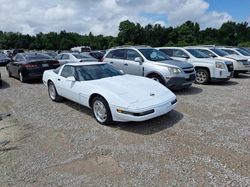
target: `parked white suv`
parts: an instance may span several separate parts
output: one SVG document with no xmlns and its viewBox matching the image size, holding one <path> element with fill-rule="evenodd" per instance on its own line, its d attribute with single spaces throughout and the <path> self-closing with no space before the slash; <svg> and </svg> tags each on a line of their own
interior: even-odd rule
<svg viewBox="0 0 250 187">
<path fill-rule="evenodd" d="M 192 64 L 174 60 L 169 57 L 163 53 L 151 47 L 147 46 L 121 46 L 110 49 L 105 55 L 102 61 L 109 63 L 117 69 L 124 71 L 124 73 L 135 75 L 148 77 L 153 79 L 163 84 L 169 88 L 173 90 L 186 88 L 191 86 L 195 79 L 195 72 L 194 68 Z"/>
<path fill-rule="evenodd" d="M 172 58 L 176 60 L 180 60 L 182 61 L 191 63 L 195 67 L 196 73 L 196 82 L 199 84 L 206 84 L 210 81 L 226 81 L 230 79 L 232 77 L 233 73 L 233 66 L 232 62 L 214 59 L 211 58 L 207 55 L 203 53 L 198 50 L 190 48 L 178 47 L 162 47 L 157 49 L 163 52 Z"/>
<path fill-rule="evenodd" d="M 236 76 L 240 73 L 245 73 L 250 70 L 250 67 L 247 59 L 241 56 L 234 54 L 229 54 L 226 52 L 218 48 L 214 47 L 194 46 L 193 48 L 197 49 L 204 53 L 208 55 L 212 58 L 220 60 L 229 61 L 233 63 L 234 69 L 234 76 Z"/>
<path fill-rule="evenodd" d="M 220 48 L 220 49 L 232 55 L 238 55 L 247 59 L 248 59 L 248 62 L 250 62 L 250 54 L 249 52 L 239 48 L 227 47 L 224 47 Z"/>
</svg>

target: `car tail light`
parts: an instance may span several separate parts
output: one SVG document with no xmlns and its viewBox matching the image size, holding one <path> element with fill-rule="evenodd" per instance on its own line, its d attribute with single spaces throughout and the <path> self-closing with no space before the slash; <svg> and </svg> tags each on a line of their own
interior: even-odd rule
<svg viewBox="0 0 250 187">
<path fill-rule="evenodd" d="M 22 67 L 29 68 L 35 68 L 39 66 L 35 64 L 25 64 L 21 66 L 24 66 Z"/>
<path fill-rule="evenodd" d="M 59 65 L 59 62 L 57 61 L 52 61 L 51 64 L 54 65 Z"/>
</svg>

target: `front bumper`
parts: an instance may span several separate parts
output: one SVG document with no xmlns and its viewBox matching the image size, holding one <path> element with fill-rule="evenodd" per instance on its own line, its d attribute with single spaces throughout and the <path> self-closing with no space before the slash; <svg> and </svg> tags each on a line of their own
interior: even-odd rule
<svg viewBox="0 0 250 187">
<path fill-rule="evenodd" d="M 188 77 L 190 78 L 180 77 L 172 77 L 168 79 L 166 79 L 166 81 L 165 85 L 170 89 L 175 90 L 182 89 L 190 87 L 195 80 L 196 78 L 195 74 L 192 74 Z"/>
<path fill-rule="evenodd" d="M 117 112 L 118 111 L 116 110 L 121 108 L 114 105 L 110 105 L 110 107 L 112 115 L 114 121 L 125 122 L 133 121 L 136 122 L 145 121 L 154 118 L 158 117 L 167 113 L 176 107 L 177 103 L 176 97 L 164 103 L 159 104 L 154 106 L 150 106 L 146 108 L 136 109 L 123 109 L 134 113 L 143 113 L 143 112 L 152 110 L 155 112 L 145 115 L 141 116 L 137 116 L 128 114 L 125 114 Z"/>
<path fill-rule="evenodd" d="M 229 79 L 233 76 L 233 71 L 230 72 L 226 69 L 218 69 L 216 68 L 213 76 L 211 76 L 211 81 L 214 80 L 221 80 L 219 79 L 223 80 L 224 78 L 224 80 Z"/>
</svg>

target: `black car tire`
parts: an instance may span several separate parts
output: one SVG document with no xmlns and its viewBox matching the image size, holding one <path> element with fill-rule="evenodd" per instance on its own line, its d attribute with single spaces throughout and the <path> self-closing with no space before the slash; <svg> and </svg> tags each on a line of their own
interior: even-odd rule
<svg viewBox="0 0 250 187">
<path fill-rule="evenodd" d="M 92 101 L 92 111 L 95 118 L 97 122 L 103 125 L 109 125 L 113 123 L 112 115 L 108 104 L 106 100 L 102 97 L 100 96 L 96 96 Z M 97 108 L 99 107 L 100 109 L 100 106 L 105 108 L 102 109 L 105 110 L 105 114 L 101 114 L 102 112 Z M 102 117 L 105 119 L 101 119 Z M 106 116 L 104 117 L 102 116 Z"/>
<path fill-rule="evenodd" d="M 63 100 L 63 99 L 64 98 L 59 95 L 58 94 L 55 86 L 53 82 L 51 80 L 48 84 L 48 93 L 51 100 L 55 102 L 59 102 Z"/>
<path fill-rule="evenodd" d="M 196 78 L 195 82 L 198 84 L 206 84 L 208 83 L 210 79 L 210 75 L 208 71 L 205 69 L 197 69 L 196 72 Z"/>
<path fill-rule="evenodd" d="M 164 84 L 164 83 L 163 79 L 158 75 L 156 74 L 152 74 L 148 76 L 148 78 L 153 79 L 153 80 L 158 82 L 162 84 Z"/>
</svg>

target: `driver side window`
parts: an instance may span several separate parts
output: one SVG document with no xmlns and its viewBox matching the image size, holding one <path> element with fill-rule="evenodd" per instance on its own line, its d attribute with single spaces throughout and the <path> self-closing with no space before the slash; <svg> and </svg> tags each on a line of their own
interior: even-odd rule
<svg viewBox="0 0 250 187">
<path fill-rule="evenodd" d="M 65 66 L 64 67 L 61 73 L 61 75 L 62 77 L 67 78 L 71 76 L 74 76 L 75 78 L 75 72 L 74 67 L 67 65 Z"/>
<path fill-rule="evenodd" d="M 184 51 L 176 49 L 174 50 L 173 51 L 173 57 L 185 58 L 189 57 L 188 54 L 187 55 Z"/>
<path fill-rule="evenodd" d="M 135 58 L 140 57 L 141 58 L 140 54 L 138 53 L 134 50 L 129 49 L 129 50 L 126 51 L 127 56 L 126 59 L 132 61 L 136 60 L 135 59 Z"/>
</svg>

